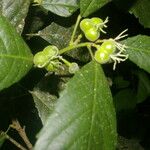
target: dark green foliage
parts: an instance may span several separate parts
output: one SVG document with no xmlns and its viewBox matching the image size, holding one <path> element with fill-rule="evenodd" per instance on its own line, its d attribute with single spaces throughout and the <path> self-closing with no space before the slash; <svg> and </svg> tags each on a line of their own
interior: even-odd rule
<svg viewBox="0 0 150 150">
<path fill-rule="evenodd" d="M 33 4 L 30 0 L 1 0 L 0 3 L 0 91 L 0 145 L 1 149 L 16 150 L 15 146 L 6 140 L 6 135 L 1 133 L 7 134 L 25 147 L 27 147 L 14 130 L 7 130 L 13 119 L 18 119 L 21 125 L 26 127 L 26 133 L 32 144 L 34 150 L 116 150 L 114 149 L 122 150 L 126 147 L 129 150 L 135 150 L 150 149 L 150 140 L 149 136 L 150 132 L 150 77 L 149 79 L 150 68 L 150 4 L 149 0 L 57 0 L 35 0 Z M 104 21 L 109 16 L 109 21 L 105 24 L 108 28 L 104 28 L 105 34 L 98 28 L 98 33 L 100 32 L 100 39 L 105 39 L 114 38 L 126 28 L 128 36 L 115 41 L 126 45 L 125 51 L 120 54 L 129 55 L 129 59 L 121 61 L 116 66 L 116 70 L 113 70 L 113 64 L 110 55 L 106 64 L 98 64 L 94 59 L 93 61 L 87 48 L 93 40 L 88 41 L 79 26 L 76 26 L 76 19 L 98 17 Z M 43 68 L 46 68 L 49 64 L 54 65 L 54 61 L 59 67 L 53 72 L 47 72 L 45 69 L 37 68 L 33 65 L 33 54 L 43 50 L 46 46 L 55 45 L 59 50 L 56 56 L 48 58 L 47 62 Z M 74 74 L 69 74 L 69 63 L 78 64 L 80 69 Z M 121 51 L 114 46 L 114 50 L 111 54 L 112 56 Z M 75 26 L 77 29 L 73 39 L 72 34 Z M 93 54 L 97 49 L 97 47 L 92 48 Z M 119 137 L 117 142 L 117 136 Z"/>
</svg>

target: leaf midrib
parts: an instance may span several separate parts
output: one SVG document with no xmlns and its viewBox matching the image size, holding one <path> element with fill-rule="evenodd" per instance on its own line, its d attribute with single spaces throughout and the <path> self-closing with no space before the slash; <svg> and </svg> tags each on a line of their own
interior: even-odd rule
<svg viewBox="0 0 150 150">
<path fill-rule="evenodd" d="M 92 0 L 89 4 L 88 6 L 82 15 L 83 17 L 85 13 L 86 15 L 86 11 L 90 8 L 88 7 L 91 7 L 91 3 L 94 1 Z"/>
<path fill-rule="evenodd" d="M 95 103 L 96 105 L 96 99 L 97 95 L 96 91 L 97 87 L 96 89 L 97 85 L 97 75 L 98 77 L 97 72 L 98 74 L 97 70 L 98 72 L 97 68 L 97 64 L 95 64 L 94 67 L 95 67 L 94 70 L 94 74 L 95 74 L 94 78 L 94 82 L 93 95 L 93 100 L 91 101 L 93 101 L 92 105 L 91 118 L 91 122 L 90 126 L 89 137 L 87 146 L 87 150 L 90 150 L 91 138 L 93 127 L 94 122 L 95 114 L 94 114 L 96 106 Z"/>
<path fill-rule="evenodd" d="M 41 5 L 46 6 L 51 5 L 57 7 L 57 6 L 60 7 L 64 7 L 73 8 L 77 8 L 79 6 L 75 5 L 69 5 L 65 4 L 61 3 L 63 4 L 59 3 L 45 3 Z"/>
<path fill-rule="evenodd" d="M 31 58 L 26 57 L 22 56 L 13 55 L 1 54 L 0 53 L 0 57 L 9 58 L 19 59 L 29 61 L 33 61 L 33 59 Z"/>
</svg>

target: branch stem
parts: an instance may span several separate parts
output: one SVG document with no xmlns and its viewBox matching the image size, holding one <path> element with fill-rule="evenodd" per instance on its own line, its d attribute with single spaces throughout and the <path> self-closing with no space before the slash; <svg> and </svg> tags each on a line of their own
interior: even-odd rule
<svg viewBox="0 0 150 150">
<path fill-rule="evenodd" d="M 27 136 L 25 131 L 25 127 L 22 128 L 18 120 L 12 120 L 12 124 L 9 126 L 16 130 L 25 143 L 29 150 L 32 150 L 33 147 Z"/>
<path fill-rule="evenodd" d="M 68 51 L 78 48 L 82 47 L 86 47 L 90 45 L 93 46 L 93 43 L 89 42 L 84 42 L 86 43 L 82 43 L 75 45 L 71 45 L 60 50 L 59 53 L 60 54 L 62 54 Z"/>
<path fill-rule="evenodd" d="M 71 37 L 70 44 L 68 45 L 72 45 L 74 43 L 74 39 L 78 26 L 80 21 L 82 17 L 79 15 L 78 16 L 74 29 Z"/>
<path fill-rule="evenodd" d="M 1 135 L 2 133 L 5 137 L 7 139 L 17 147 L 22 150 L 28 150 L 19 143 L 8 135 L 4 132 L 2 130 Z"/>
</svg>

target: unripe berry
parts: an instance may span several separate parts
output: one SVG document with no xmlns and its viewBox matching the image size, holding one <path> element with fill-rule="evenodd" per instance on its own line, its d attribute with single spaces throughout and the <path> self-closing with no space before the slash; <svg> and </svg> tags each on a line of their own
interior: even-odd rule
<svg viewBox="0 0 150 150">
<path fill-rule="evenodd" d="M 84 32 L 85 32 L 90 29 L 93 28 L 93 24 L 92 24 L 90 19 L 83 19 L 80 23 L 80 29 Z"/>
<path fill-rule="evenodd" d="M 38 53 L 34 55 L 33 62 L 35 66 L 40 68 L 44 67 L 44 66 L 48 60 L 46 60 L 45 55 L 43 52 L 38 52 Z"/>
<path fill-rule="evenodd" d="M 85 36 L 88 40 L 93 42 L 94 41 L 95 41 L 99 38 L 100 34 L 97 30 L 96 28 L 92 28 L 90 29 L 85 32 Z"/>
<path fill-rule="evenodd" d="M 95 52 L 95 53 L 94 57 L 97 62 L 101 64 L 107 63 L 110 59 L 110 57 L 109 53 L 106 53 L 108 52 L 101 48 L 99 49 Z"/>
</svg>

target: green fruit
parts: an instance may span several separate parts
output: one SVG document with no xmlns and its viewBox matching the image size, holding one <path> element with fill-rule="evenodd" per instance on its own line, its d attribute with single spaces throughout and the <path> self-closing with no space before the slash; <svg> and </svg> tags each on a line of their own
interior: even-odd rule
<svg viewBox="0 0 150 150">
<path fill-rule="evenodd" d="M 46 70 L 49 71 L 55 71 L 56 68 L 55 68 L 53 64 L 49 63 L 51 64 L 49 64 L 46 66 L 45 67 Z"/>
<path fill-rule="evenodd" d="M 91 17 L 91 21 L 94 25 L 98 25 L 103 24 L 103 20 L 97 17 L 93 17 L 92 19 Z"/>
<path fill-rule="evenodd" d="M 96 51 L 94 57 L 97 62 L 101 64 L 107 63 L 110 59 L 110 55 L 104 50 L 102 49 L 100 49 Z"/>
<path fill-rule="evenodd" d="M 85 32 L 85 37 L 90 41 L 95 41 L 99 38 L 100 34 L 97 30 L 97 29 L 93 27 L 93 28 L 90 29 Z"/>
<path fill-rule="evenodd" d="M 47 71 L 56 71 L 60 66 L 60 64 L 58 60 L 52 60 L 54 61 L 50 61 L 49 64 L 46 65 L 45 68 Z"/>
<path fill-rule="evenodd" d="M 90 29 L 93 28 L 93 24 L 90 19 L 83 19 L 80 23 L 80 29 L 84 32 L 85 32 Z"/>
<path fill-rule="evenodd" d="M 116 50 L 116 48 L 115 41 L 111 39 L 104 41 L 101 46 L 101 49 L 105 50 L 105 52 L 106 50 L 108 54 L 113 54 Z"/>
<path fill-rule="evenodd" d="M 48 61 L 49 60 L 45 58 L 45 54 L 42 52 L 38 52 L 38 53 L 34 55 L 33 62 L 36 67 L 43 68 L 46 64 Z"/>
<path fill-rule="evenodd" d="M 58 48 L 55 46 L 52 45 L 45 47 L 43 51 L 43 52 L 45 56 L 46 57 L 48 58 L 46 59 L 52 59 L 50 58 L 54 57 L 58 55 Z"/>
</svg>

